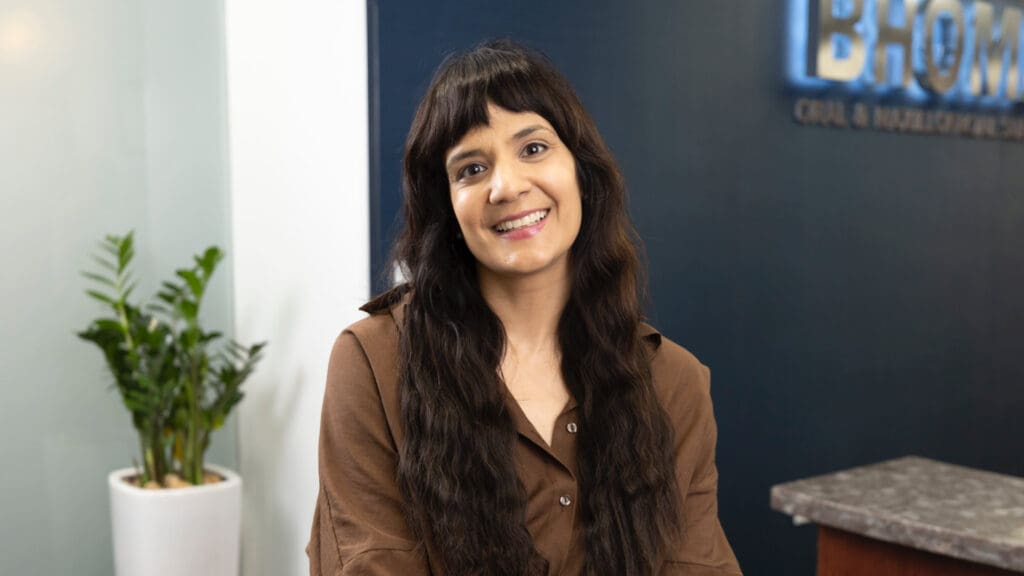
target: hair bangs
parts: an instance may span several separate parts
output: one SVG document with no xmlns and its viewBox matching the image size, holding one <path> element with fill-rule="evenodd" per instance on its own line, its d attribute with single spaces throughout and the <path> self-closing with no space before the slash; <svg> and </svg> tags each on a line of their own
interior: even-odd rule
<svg viewBox="0 0 1024 576">
<path fill-rule="evenodd" d="M 554 77 L 543 68 L 532 62 L 519 51 L 510 51 L 487 46 L 470 54 L 451 57 L 441 66 L 434 95 L 434 130 L 429 131 L 439 136 L 434 149 L 450 150 L 469 132 L 479 126 L 489 125 L 488 105 L 492 104 L 512 112 L 533 112 L 551 122 L 559 136 L 565 140 L 567 127 L 561 115 L 557 113 L 559 100 L 556 86 L 561 78 Z M 534 54 L 534 58 L 544 58 L 539 54 Z"/>
</svg>

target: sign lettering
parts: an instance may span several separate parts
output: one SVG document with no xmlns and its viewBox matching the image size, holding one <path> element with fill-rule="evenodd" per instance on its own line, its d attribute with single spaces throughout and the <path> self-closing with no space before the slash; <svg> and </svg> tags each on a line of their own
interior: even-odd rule
<svg viewBox="0 0 1024 576">
<path fill-rule="evenodd" d="M 808 0 L 807 77 L 843 83 L 859 81 L 867 85 L 885 88 L 911 88 L 915 85 L 929 93 L 942 96 L 958 90 L 962 95 L 987 96 L 1013 101 L 1020 100 L 1024 95 L 1020 75 L 1022 9 L 1013 5 L 997 5 L 981 0 Z"/>
</svg>

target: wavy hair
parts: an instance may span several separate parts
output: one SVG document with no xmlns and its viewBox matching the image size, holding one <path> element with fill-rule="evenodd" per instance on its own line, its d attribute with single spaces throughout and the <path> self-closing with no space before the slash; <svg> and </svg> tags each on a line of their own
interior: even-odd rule
<svg viewBox="0 0 1024 576">
<path fill-rule="evenodd" d="M 639 242 L 626 211 L 624 182 L 612 156 L 568 81 L 540 53 L 503 39 L 448 58 L 440 65 L 417 111 L 408 136 L 404 158 L 404 226 L 391 255 L 408 280 L 363 307 L 370 312 L 386 309 L 410 292 L 400 339 L 401 419 L 406 439 L 400 449 L 397 476 L 412 527 L 438 550 L 447 573 L 528 576 L 547 574 L 547 563 L 536 550 L 525 525 L 526 494 L 513 466 L 516 431 L 505 405 L 499 367 L 505 345 L 504 327 L 483 299 L 478 286 L 476 260 L 459 238 L 443 157 L 471 128 L 488 123 L 488 102 L 513 112 L 531 111 L 547 119 L 574 156 L 583 210 L 581 229 L 571 249 L 571 290 L 558 324 L 562 375 L 580 410 L 577 457 L 580 504 L 586 544 L 585 574 L 647 575 L 654 572 L 669 539 L 679 534 L 681 505 L 675 482 L 672 425 L 654 395 L 649 366 L 651 350 L 640 338 L 643 272 L 638 255 Z"/>
</svg>

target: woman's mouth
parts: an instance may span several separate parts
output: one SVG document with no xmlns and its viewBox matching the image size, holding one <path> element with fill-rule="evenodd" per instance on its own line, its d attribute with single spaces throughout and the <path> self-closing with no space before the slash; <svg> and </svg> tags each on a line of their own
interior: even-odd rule
<svg viewBox="0 0 1024 576">
<path fill-rule="evenodd" d="M 549 213 L 549 209 L 542 209 L 527 214 L 521 217 L 515 219 L 502 222 L 493 227 L 500 234 L 506 234 L 516 232 L 535 225 L 544 220 Z"/>
</svg>

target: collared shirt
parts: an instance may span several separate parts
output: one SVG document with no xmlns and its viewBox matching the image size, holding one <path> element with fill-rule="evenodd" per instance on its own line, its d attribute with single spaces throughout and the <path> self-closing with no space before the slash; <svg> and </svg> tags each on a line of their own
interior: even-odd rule
<svg viewBox="0 0 1024 576">
<path fill-rule="evenodd" d="M 397 367 L 399 334 L 405 302 L 386 312 L 377 313 L 350 326 L 337 339 L 330 358 L 322 415 L 319 454 L 320 487 L 308 552 L 311 576 L 442 576 L 439 553 L 414 536 L 403 514 L 404 502 L 396 482 L 396 469 L 402 437 Z M 740 576 L 739 566 L 724 534 L 717 515 L 717 471 L 714 459 L 717 432 L 709 390 L 709 370 L 687 351 L 644 324 L 642 335 L 655 350 L 650 364 L 654 388 L 675 429 L 676 474 L 683 506 L 683 536 L 666 550 L 666 560 L 659 573 L 664 576 Z M 515 448 L 516 470 L 527 494 L 526 526 L 538 551 L 549 563 L 550 576 L 575 576 L 581 572 L 585 555 L 584 532 L 578 507 L 579 490 L 576 474 L 576 438 L 581 432 L 575 400 L 571 399 L 558 417 L 550 446 L 541 437 L 512 396 L 505 397 L 519 436 Z"/>
</svg>

